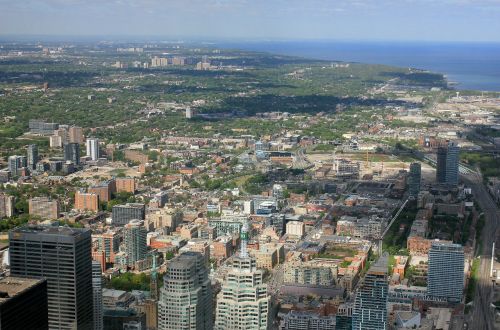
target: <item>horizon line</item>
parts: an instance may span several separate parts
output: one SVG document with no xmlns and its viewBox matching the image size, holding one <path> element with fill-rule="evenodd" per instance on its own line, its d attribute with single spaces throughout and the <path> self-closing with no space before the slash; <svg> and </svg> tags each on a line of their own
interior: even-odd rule
<svg viewBox="0 0 500 330">
<path fill-rule="evenodd" d="M 375 43 L 424 43 L 465 44 L 500 44 L 500 40 L 437 40 L 407 39 L 354 38 L 310 38 L 254 37 L 221 37 L 199 36 L 178 36 L 156 35 L 147 35 L 91 34 L 87 35 L 61 34 L 4 34 L 0 33 L 0 42 L 11 41 L 23 41 L 28 42 L 49 41 L 53 42 L 82 41 L 98 41 L 127 42 L 131 43 L 152 41 L 166 43 L 200 43 L 237 42 L 316 42 Z"/>
</svg>

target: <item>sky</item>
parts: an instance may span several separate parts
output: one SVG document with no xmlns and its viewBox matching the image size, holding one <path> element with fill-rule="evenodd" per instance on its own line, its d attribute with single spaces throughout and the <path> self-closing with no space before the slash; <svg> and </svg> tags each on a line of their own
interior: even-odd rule
<svg viewBox="0 0 500 330">
<path fill-rule="evenodd" d="M 491 41 L 500 42 L 500 0 L 0 0 L 0 35 L 97 36 L 154 36 L 190 39 L 205 38 L 213 40 L 227 39 L 248 40 L 301 40 L 305 39 L 427 41 Z"/>
</svg>

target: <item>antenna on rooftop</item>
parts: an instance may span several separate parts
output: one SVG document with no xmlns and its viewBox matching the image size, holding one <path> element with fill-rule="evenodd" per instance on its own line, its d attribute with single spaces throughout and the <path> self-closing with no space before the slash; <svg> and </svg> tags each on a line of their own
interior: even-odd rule
<svg viewBox="0 0 500 330">
<path fill-rule="evenodd" d="M 248 256 L 247 246 L 248 238 L 248 225 L 247 221 L 245 221 L 241 229 L 240 237 L 241 241 L 241 248 L 240 257 L 247 258 Z"/>
</svg>

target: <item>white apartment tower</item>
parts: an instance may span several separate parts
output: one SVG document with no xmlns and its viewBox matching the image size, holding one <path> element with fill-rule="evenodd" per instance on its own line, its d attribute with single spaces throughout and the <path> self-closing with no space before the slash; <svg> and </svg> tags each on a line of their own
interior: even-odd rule
<svg viewBox="0 0 500 330">
<path fill-rule="evenodd" d="M 86 155 L 92 159 L 94 161 L 98 160 L 100 156 L 99 149 L 99 140 L 96 138 L 88 138 L 86 141 Z"/>
</svg>

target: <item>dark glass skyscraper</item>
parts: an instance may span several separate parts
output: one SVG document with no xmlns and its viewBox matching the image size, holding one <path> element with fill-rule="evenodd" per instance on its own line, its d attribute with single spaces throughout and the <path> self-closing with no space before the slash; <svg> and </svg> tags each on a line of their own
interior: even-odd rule
<svg viewBox="0 0 500 330">
<path fill-rule="evenodd" d="M 76 166 L 80 164 L 80 145 L 77 143 L 69 143 L 64 145 L 64 160 L 73 162 Z"/>
<path fill-rule="evenodd" d="M 457 185 L 459 177 L 459 155 L 460 149 L 455 142 L 450 142 L 445 146 L 438 147 L 437 156 L 436 182 L 441 183 L 452 185 Z"/>
<path fill-rule="evenodd" d="M 447 148 L 444 146 L 439 146 L 437 152 L 437 162 L 436 175 L 436 179 L 437 183 L 445 183 L 446 181 L 446 166 Z"/>
<path fill-rule="evenodd" d="M 387 319 L 388 284 L 387 274 L 388 272 L 388 261 L 387 256 L 382 256 L 375 264 L 370 267 L 356 295 L 352 321 L 352 330 L 384 330 L 388 328 Z"/>
<path fill-rule="evenodd" d="M 0 280 L 0 329 L 5 330 L 33 329 L 44 330 L 49 330 L 48 317 L 47 290 L 47 282 L 43 279 L 31 279 L 15 277 L 5 277 Z"/>
<path fill-rule="evenodd" d="M 27 226 L 17 228 L 9 232 L 10 250 L 10 259 L 11 275 L 19 277 L 42 278 L 47 279 L 49 325 L 49 329 L 78 329 L 91 330 L 93 326 L 92 262 L 91 257 L 91 234 L 89 229 L 74 229 L 66 227 L 44 226 Z"/>
<path fill-rule="evenodd" d="M 421 164 L 419 163 L 413 163 L 410 165 L 409 182 L 409 191 L 410 195 L 416 197 L 420 191 L 421 181 Z"/>
</svg>

